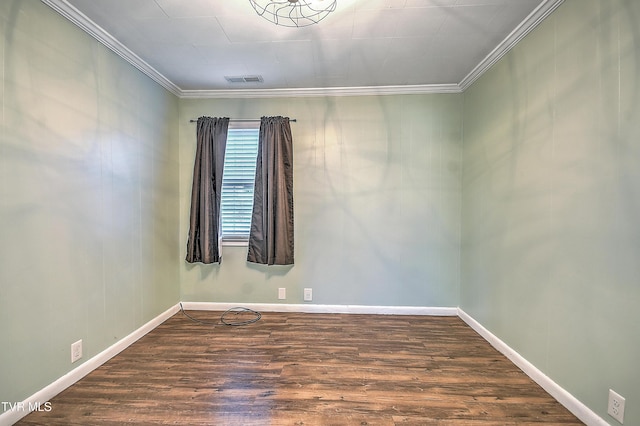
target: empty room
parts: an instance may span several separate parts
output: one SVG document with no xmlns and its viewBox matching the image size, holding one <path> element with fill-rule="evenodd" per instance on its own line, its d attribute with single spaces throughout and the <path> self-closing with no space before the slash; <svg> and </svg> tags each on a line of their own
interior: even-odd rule
<svg viewBox="0 0 640 426">
<path fill-rule="evenodd" d="M 640 1 L 620 0 L 3 0 L 0 4 L 2 130 L 0 144 L 0 424 L 400 425 L 640 425 L 640 309 Z"/>
</svg>

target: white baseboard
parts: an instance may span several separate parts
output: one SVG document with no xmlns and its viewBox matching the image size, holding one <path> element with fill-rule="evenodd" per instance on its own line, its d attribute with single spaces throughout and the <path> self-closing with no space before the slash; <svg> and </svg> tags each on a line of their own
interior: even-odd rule
<svg viewBox="0 0 640 426">
<path fill-rule="evenodd" d="M 460 308 L 438 307 L 339 305 L 297 304 L 264 304 L 254 303 L 244 304 L 209 302 L 181 302 L 184 310 L 198 310 L 223 311 L 241 306 L 242 307 L 264 312 L 338 313 L 353 314 L 423 315 L 438 316 L 458 316 L 553 397 L 583 422 L 590 426 L 610 426 L 607 422 L 561 387 L 537 368 Z M 22 402 L 22 407 L 38 406 L 46 402 L 112 358 L 176 313 L 180 311 L 180 304 L 176 304 L 141 327 L 36 393 Z M 28 414 L 29 410 L 8 410 L 0 415 L 0 426 L 13 424 Z"/>
<path fill-rule="evenodd" d="M 179 305 L 176 304 L 117 342 L 61 377 L 49 385 L 34 394 L 22 402 L 20 408 L 6 411 L 0 415 L 0 426 L 8 425 L 12 425 L 25 416 L 30 412 L 28 408 L 41 406 L 46 402 L 118 354 L 179 311 Z"/>
<path fill-rule="evenodd" d="M 330 305 L 308 304 L 269 304 L 251 303 L 245 304 L 210 302 L 182 302 L 182 305 L 185 310 L 194 310 L 223 311 L 238 307 L 248 308 L 260 312 L 290 312 L 313 313 L 333 313 L 356 314 L 411 315 L 448 316 L 457 316 L 458 312 L 457 308 L 445 307 L 424 307 L 402 306 L 379 306 L 357 305 Z"/>
<path fill-rule="evenodd" d="M 460 308 L 458 308 L 458 316 L 473 329 L 492 345 L 496 349 L 522 370 L 526 374 L 579 419 L 586 424 L 590 426 L 611 426 L 607 422 L 568 392 L 501 340 L 483 326 Z"/>
</svg>

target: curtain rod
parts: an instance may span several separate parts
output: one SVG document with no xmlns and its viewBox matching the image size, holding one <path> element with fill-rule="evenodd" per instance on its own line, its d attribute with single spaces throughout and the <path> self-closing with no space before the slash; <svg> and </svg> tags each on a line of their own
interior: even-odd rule
<svg viewBox="0 0 640 426">
<path fill-rule="evenodd" d="M 228 121 L 233 122 L 258 122 L 262 120 L 260 119 L 231 119 Z M 190 122 L 192 123 L 196 123 L 197 121 L 198 120 L 191 119 Z M 289 119 L 290 122 L 297 122 L 297 120 L 295 119 Z"/>
</svg>

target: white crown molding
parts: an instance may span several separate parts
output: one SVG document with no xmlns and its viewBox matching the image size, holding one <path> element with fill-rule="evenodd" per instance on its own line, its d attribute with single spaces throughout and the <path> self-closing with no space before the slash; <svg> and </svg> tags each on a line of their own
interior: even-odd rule
<svg viewBox="0 0 640 426">
<path fill-rule="evenodd" d="M 136 330 L 56 380 L 20 403 L 15 402 L 17 409 L 9 409 L 0 415 L 0 425 L 12 425 L 24 417 L 29 414 L 29 409 L 33 407 L 41 407 L 52 398 L 90 373 L 115 356 L 168 319 L 179 311 L 179 304 L 176 304 L 149 321 Z"/>
<path fill-rule="evenodd" d="M 65 0 L 40 0 L 90 35 L 150 78 L 175 95 L 180 97 L 181 89 L 172 82 L 120 42 L 114 37 Z"/>
<path fill-rule="evenodd" d="M 386 86 L 342 87 L 312 88 L 259 89 L 214 90 L 183 90 L 180 96 L 183 98 L 262 98 L 285 97 L 311 97 L 334 96 L 358 96 L 381 95 L 425 94 L 430 93 L 462 93 L 460 87 L 456 84 L 435 84 L 433 85 L 408 85 Z"/>
<path fill-rule="evenodd" d="M 290 97 L 351 96 L 425 94 L 462 93 L 476 80 L 558 7 L 565 0 L 545 0 L 458 84 L 438 84 L 349 87 L 309 88 L 261 89 L 207 90 L 183 90 L 122 44 L 110 34 L 65 0 L 40 0 L 46 4 L 110 49 L 170 92 L 181 98 L 261 98 Z"/>
<path fill-rule="evenodd" d="M 588 407 L 559 385 L 546 375 L 517 352 L 483 326 L 460 308 L 458 308 L 458 316 L 496 349 L 505 356 L 562 405 L 566 408 L 584 423 L 590 426 L 609 426 L 609 424 Z"/>
<path fill-rule="evenodd" d="M 563 0 L 545 0 L 532 12 L 525 19 L 521 24 L 517 27 L 465 77 L 461 81 L 458 85 L 464 91 L 493 65 L 505 55 L 521 40 L 534 29 L 548 16 L 565 1 Z"/>
</svg>

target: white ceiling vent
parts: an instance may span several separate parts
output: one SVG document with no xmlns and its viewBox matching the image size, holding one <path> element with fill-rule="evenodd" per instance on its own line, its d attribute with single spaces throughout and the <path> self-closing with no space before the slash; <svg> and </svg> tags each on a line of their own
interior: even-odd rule
<svg viewBox="0 0 640 426">
<path fill-rule="evenodd" d="M 226 76 L 224 77 L 228 82 L 233 83 L 262 83 L 263 81 L 263 77 L 258 75 L 246 75 L 244 76 Z"/>
</svg>

